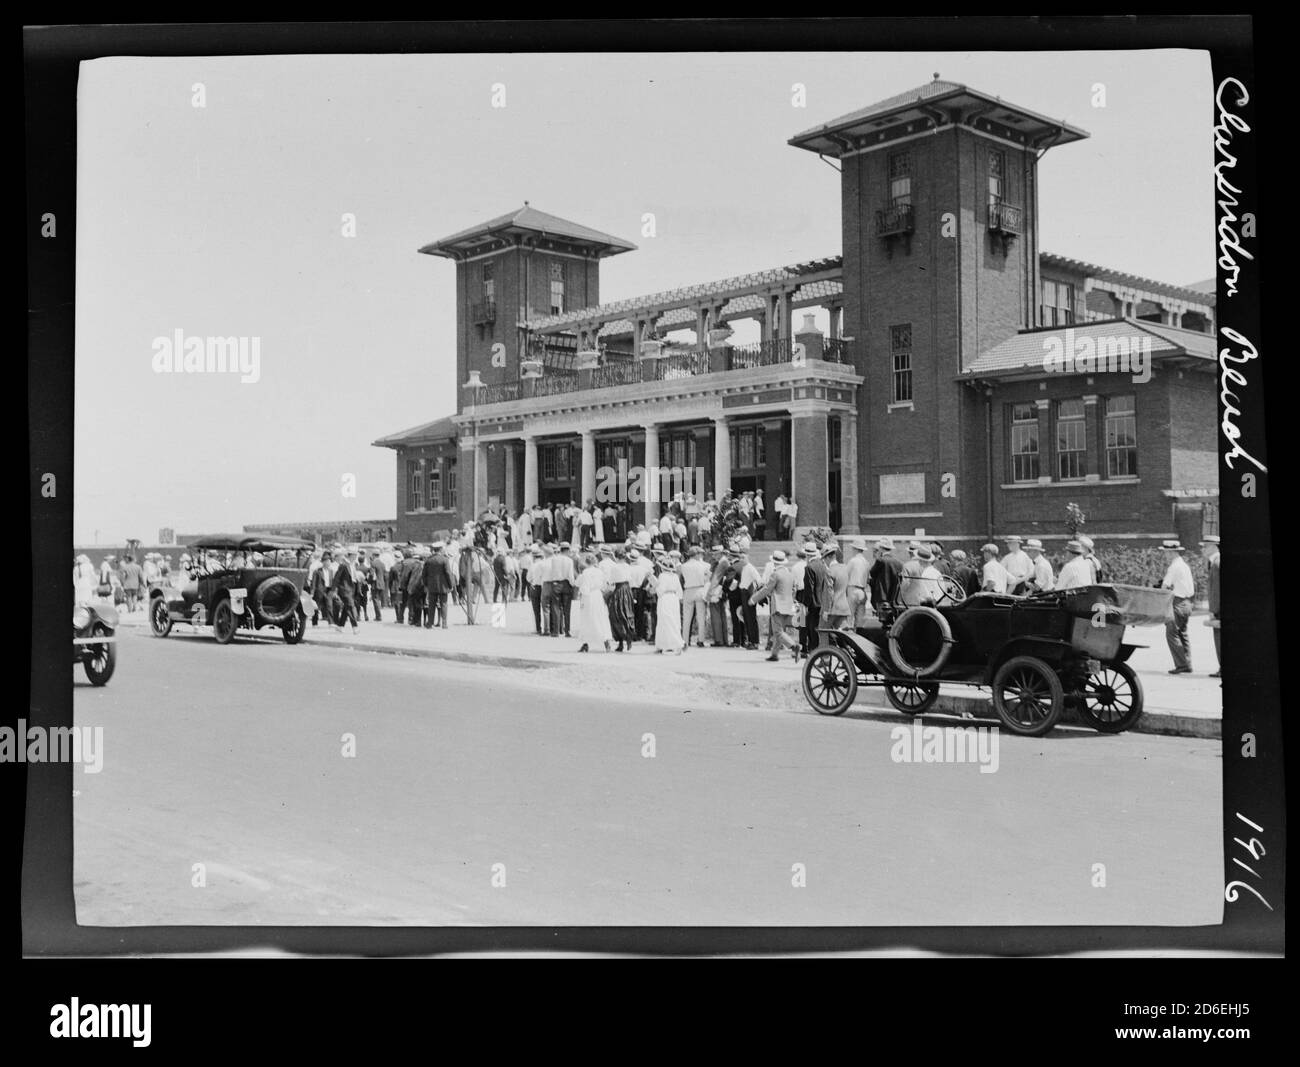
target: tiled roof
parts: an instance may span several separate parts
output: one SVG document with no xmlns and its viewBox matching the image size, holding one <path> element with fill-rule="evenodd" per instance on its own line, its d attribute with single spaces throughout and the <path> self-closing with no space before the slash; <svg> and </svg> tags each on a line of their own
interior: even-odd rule
<svg viewBox="0 0 1300 1067">
<path fill-rule="evenodd" d="M 874 116 L 883 114 L 949 93 L 965 91 L 967 87 L 961 84 L 937 79 L 926 84 L 887 98 L 809 129 L 795 136 L 794 141 L 814 135 L 825 129 L 849 125 Z"/>
<path fill-rule="evenodd" d="M 730 293 L 738 294 L 732 301 L 748 297 L 742 290 L 758 290 L 768 286 L 777 286 L 798 280 L 803 275 L 842 269 L 842 257 L 834 256 L 724 279 L 573 310 L 562 314 L 538 317 L 518 324 L 530 330 L 542 330 L 571 325 L 576 326 L 594 322 L 611 323 L 621 315 L 673 304 L 686 305 Z M 678 322 L 689 324 L 694 323 L 694 314 L 688 305 L 663 312 L 659 320 L 662 325 Z M 842 285 L 833 279 L 820 279 L 804 284 L 808 291 L 827 296 L 840 292 Z M 761 297 L 753 296 L 750 311 L 761 307 Z"/>
<path fill-rule="evenodd" d="M 451 415 L 421 425 L 382 437 L 372 442 L 372 446 L 395 448 L 401 445 L 408 445 L 456 437 L 457 430 Z"/>
<path fill-rule="evenodd" d="M 1089 336 L 1095 343 L 1100 338 L 1147 336 L 1151 338 L 1151 355 L 1156 358 L 1182 355 L 1212 361 L 1216 358 L 1213 335 L 1129 318 L 1081 324 L 1073 326 L 1023 332 L 982 353 L 967 370 L 966 375 L 977 376 L 1031 370 L 1044 372 L 1044 361 L 1049 352 L 1048 339 L 1059 338 L 1064 346 L 1066 331 L 1072 329 L 1075 340 Z"/>
<path fill-rule="evenodd" d="M 1212 281 L 1210 291 L 1163 282 L 1114 269 L 1043 251 L 1040 255 L 1040 266 L 1056 267 L 1094 277 L 1116 281 L 1134 288 L 1139 288 L 1172 296 L 1192 302 L 1213 307 L 1215 303 L 1215 295 Z"/>
<path fill-rule="evenodd" d="M 418 251 L 428 254 L 439 254 L 452 247 L 510 229 L 526 230 L 585 243 L 605 246 L 614 252 L 632 250 L 637 246 L 617 237 L 536 209 L 526 203 L 521 208 L 483 223 L 471 227 L 421 247 Z"/>
</svg>

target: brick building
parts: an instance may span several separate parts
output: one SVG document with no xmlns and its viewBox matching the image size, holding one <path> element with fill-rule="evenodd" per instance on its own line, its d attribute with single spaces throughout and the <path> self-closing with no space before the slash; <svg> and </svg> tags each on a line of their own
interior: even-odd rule
<svg viewBox="0 0 1300 1067">
<path fill-rule="evenodd" d="M 828 526 L 842 534 L 916 534 L 957 541 L 1016 533 L 1059 538 L 1067 502 L 1080 504 L 1091 532 L 1114 538 L 1197 537 L 1216 517 L 1213 298 L 1207 293 L 1039 252 L 1037 163 L 1043 152 L 1086 138 L 1086 132 L 957 84 L 937 80 L 799 134 L 788 143 L 839 163 L 842 254 L 603 304 L 599 303 L 599 262 L 634 249 L 627 241 L 525 206 L 419 249 L 456 263 L 458 382 L 456 414 L 373 442 L 397 452 L 398 536 L 417 539 L 486 508 L 599 497 L 607 472 L 624 465 L 702 472 L 704 492 L 762 488 L 768 500 L 794 492 L 801 525 Z M 759 342 L 732 345 L 732 322 L 756 319 Z M 660 501 L 638 503 L 646 518 L 658 517 Z"/>
</svg>

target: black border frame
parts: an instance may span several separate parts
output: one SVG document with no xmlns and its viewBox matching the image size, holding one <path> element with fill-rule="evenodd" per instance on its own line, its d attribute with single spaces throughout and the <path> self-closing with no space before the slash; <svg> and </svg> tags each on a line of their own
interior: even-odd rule
<svg viewBox="0 0 1300 1067">
<path fill-rule="evenodd" d="M 27 708 L 11 708 L 8 718 L 70 726 L 72 704 L 66 669 L 65 563 L 72 536 L 73 337 L 75 256 L 76 92 L 79 61 L 109 55 L 602 51 L 918 51 L 1190 48 L 1210 51 L 1216 86 L 1231 76 L 1247 87 L 1250 99 L 1232 107 L 1252 129 L 1233 136 L 1231 181 L 1241 190 L 1239 209 L 1259 213 L 1258 126 L 1252 17 L 1025 17 L 947 19 L 721 20 L 173 25 L 27 28 L 24 35 L 28 351 L 27 378 L 32 587 L 30 700 Z M 7 814 L 22 845 L 10 870 L 21 890 L 19 952 L 29 956 L 214 953 L 249 950 L 356 955 L 527 952 L 687 954 L 916 951 L 997 955 L 1154 951 L 1280 953 L 1284 929 L 1285 824 L 1280 687 L 1270 524 L 1270 476 L 1260 473 L 1254 499 L 1220 498 L 1226 567 L 1223 643 L 1228 661 L 1240 665 L 1224 678 L 1224 871 L 1228 871 L 1239 812 L 1266 829 L 1258 886 L 1275 910 L 1269 913 L 1243 892 L 1218 927 L 670 928 L 77 927 L 72 892 L 72 772 L 70 764 L 6 765 Z M 1229 326 L 1264 350 L 1260 330 L 1260 241 L 1251 240 L 1254 259 L 1241 261 L 1240 291 L 1229 299 L 1220 269 L 1217 301 L 1220 333 Z M 1242 444 L 1266 465 L 1263 358 L 1243 367 L 1250 386 L 1238 391 Z M 42 240 L 39 221 L 46 210 L 58 215 L 58 239 Z M 1223 487 L 1241 476 L 1222 461 L 1231 444 L 1221 434 L 1220 477 Z M 1241 757 L 1238 737 L 1255 733 L 1257 757 Z M 42 496 L 42 473 L 57 475 L 57 496 Z"/>
</svg>

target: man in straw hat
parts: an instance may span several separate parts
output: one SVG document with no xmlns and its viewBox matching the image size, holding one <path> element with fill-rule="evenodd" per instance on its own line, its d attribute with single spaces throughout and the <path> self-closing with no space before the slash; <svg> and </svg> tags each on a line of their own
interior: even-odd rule
<svg viewBox="0 0 1300 1067">
<path fill-rule="evenodd" d="M 1166 622 L 1166 638 L 1175 665 L 1169 674 L 1187 674 L 1192 672 L 1189 640 L 1186 628 L 1192 612 L 1195 585 L 1191 570 L 1183 556 L 1184 548 L 1177 540 L 1167 540 L 1162 542 L 1161 548 L 1168 561 L 1168 567 L 1160 588 L 1171 590 L 1173 594 L 1172 615 Z"/>
<path fill-rule="evenodd" d="M 1070 540 L 1066 547 L 1069 558 L 1062 568 L 1056 580 L 1055 589 L 1065 590 L 1094 584 L 1092 568 L 1084 556 L 1084 550 L 1079 540 Z"/>
</svg>

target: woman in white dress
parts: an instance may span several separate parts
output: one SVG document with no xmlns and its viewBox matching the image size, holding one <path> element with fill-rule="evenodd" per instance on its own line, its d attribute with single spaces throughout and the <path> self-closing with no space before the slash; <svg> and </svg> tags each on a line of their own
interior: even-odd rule
<svg viewBox="0 0 1300 1067">
<path fill-rule="evenodd" d="M 96 571 L 87 555 L 83 554 L 77 557 L 73 572 L 75 605 L 89 605 L 94 602 L 98 585 Z"/>
<path fill-rule="evenodd" d="M 602 643 L 606 652 L 610 651 L 613 635 L 604 596 L 606 584 L 604 572 L 595 563 L 594 557 L 589 553 L 582 556 L 583 568 L 577 579 L 576 585 L 579 596 L 576 625 L 576 635 L 582 643 L 579 652 L 588 652 L 591 643 Z"/>
<path fill-rule="evenodd" d="M 656 583 L 657 609 L 655 635 L 656 653 L 671 651 L 680 656 L 684 645 L 681 624 L 681 603 L 683 591 L 675 566 L 666 564 Z"/>
</svg>

